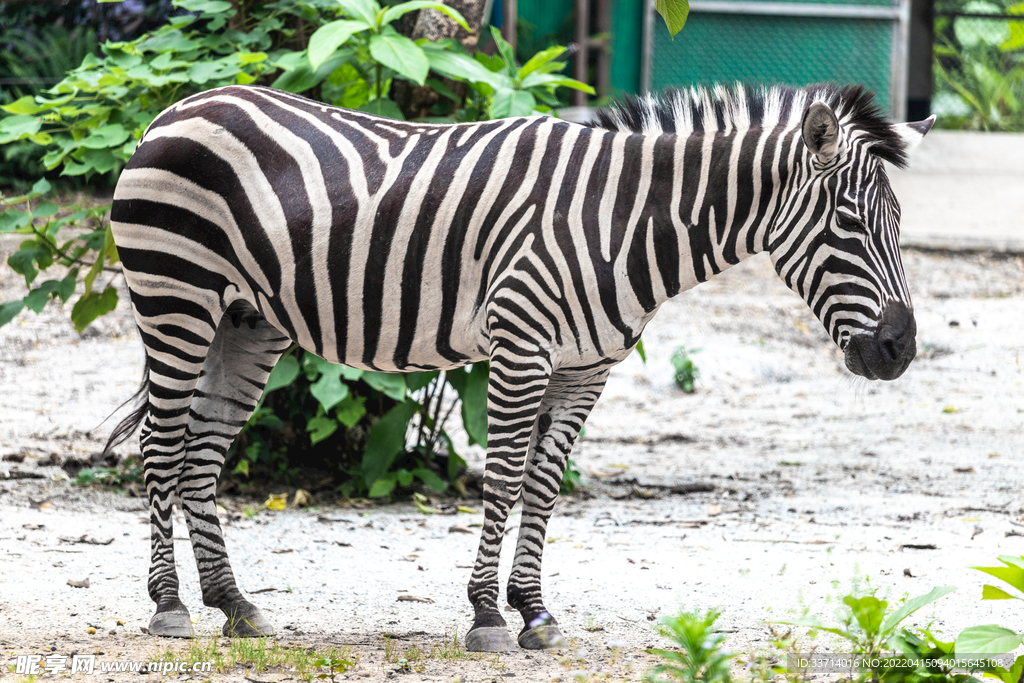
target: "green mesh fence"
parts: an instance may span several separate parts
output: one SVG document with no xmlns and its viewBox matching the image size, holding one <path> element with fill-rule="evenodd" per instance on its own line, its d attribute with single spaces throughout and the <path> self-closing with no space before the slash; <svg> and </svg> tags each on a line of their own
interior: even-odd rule
<svg viewBox="0 0 1024 683">
<path fill-rule="evenodd" d="M 778 83 L 801 86 L 819 82 L 861 83 L 875 93 L 884 111 L 891 111 L 893 21 L 883 19 L 820 18 L 692 12 L 684 28 L 673 41 L 662 21 L 656 21 L 651 57 L 651 89 L 655 91 L 668 87 L 717 82 Z M 828 4 L 888 4 L 881 0 L 857 0 L 853 2 L 832 2 Z"/>
</svg>

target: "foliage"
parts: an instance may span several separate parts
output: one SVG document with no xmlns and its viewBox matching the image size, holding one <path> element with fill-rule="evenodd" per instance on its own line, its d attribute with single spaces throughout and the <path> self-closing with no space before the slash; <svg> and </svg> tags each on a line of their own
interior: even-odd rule
<svg viewBox="0 0 1024 683">
<path fill-rule="evenodd" d="M 655 6 L 656 10 L 662 17 L 670 34 L 673 38 L 683 27 L 688 17 L 689 9 L 689 4 L 688 0 L 655 0 Z"/>
<path fill-rule="evenodd" d="M 677 386 L 686 393 L 694 393 L 695 389 L 695 382 L 700 376 L 699 370 L 690 357 L 690 354 L 697 353 L 700 349 L 688 349 L 684 346 L 679 346 L 672 355 L 670 360 L 675 369 L 674 380 Z"/>
<path fill-rule="evenodd" d="M 936 42 L 934 46 L 934 70 L 935 80 L 932 107 L 940 126 L 955 129 L 992 131 L 1024 131 L 1024 21 L 973 17 L 940 17 L 936 22 Z M 1024 1 L 1005 6 L 985 0 L 971 0 L 957 10 L 973 14 L 1010 15 L 1024 15 Z"/>
<path fill-rule="evenodd" d="M 582 474 L 578 468 L 576 463 L 572 459 L 568 459 L 563 477 L 560 486 L 560 494 L 565 494 L 572 493 L 583 487 Z"/>
<path fill-rule="evenodd" d="M 74 484 L 79 486 L 97 483 L 115 487 L 119 487 L 133 483 L 138 484 L 143 482 L 141 459 L 137 456 L 130 456 L 116 467 L 104 467 L 84 468 L 77 473 Z"/>
<path fill-rule="evenodd" d="M 1024 593 L 1024 556 L 1017 557 L 1000 555 L 996 558 L 1006 566 L 1000 567 L 971 567 L 998 579 L 1019 592 Z M 1009 599 L 1024 600 L 1021 596 L 1008 593 L 1004 590 L 986 583 L 983 587 L 982 600 L 1000 600 Z"/>
<path fill-rule="evenodd" d="M 315 355 L 294 347 L 274 368 L 260 404 L 228 454 L 227 465 L 236 473 L 247 477 L 259 472 L 276 480 L 289 477 L 296 466 L 345 474 L 340 490 L 346 496 L 383 497 L 418 480 L 435 491 L 444 492 L 465 466 L 444 426 L 449 416 L 458 405 L 470 444 L 486 444 L 487 430 L 486 420 L 487 362 L 445 372 L 419 372 L 403 374 L 372 372 L 331 364 Z"/>
<path fill-rule="evenodd" d="M 653 683 L 668 683 L 673 680 L 688 683 L 731 683 L 730 666 L 735 655 L 721 651 L 725 636 L 715 629 L 714 625 L 721 613 L 715 610 L 704 612 L 696 610 L 691 612 L 681 612 L 678 616 L 664 618 L 656 630 L 662 635 L 676 642 L 679 646 L 678 650 L 651 649 L 646 652 L 661 656 L 667 663 L 654 666 L 644 674 L 644 680 Z"/>
</svg>

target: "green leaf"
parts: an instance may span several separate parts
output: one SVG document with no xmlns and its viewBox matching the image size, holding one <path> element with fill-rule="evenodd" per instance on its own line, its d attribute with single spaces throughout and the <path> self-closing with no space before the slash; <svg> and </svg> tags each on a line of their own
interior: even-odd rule
<svg viewBox="0 0 1024 683">
<path fill-rule="evenodd" d="M 487 409 L 488 365 L 486 361 L 481 361 L 473 365 L 468 372 L 462 368 L 453 370 L 446 373 L 447 380 L 457 391 L 462 402 L 461 411 L 464 426 L 471 444 L 479 444 L 486 447 L 487 439 Z"/>
<path fill-rule="evenodd" d="M 25 307 L 22 299 L 6 302 L 0 305 L 0 328 L 13 320 L 20 311 Z"/>
<path fill-rule="evenodd" d="M 409 486 L 412 482 L 414 477 L 412 473 L 405 469 L 399 469 L 397 472 L 398 484 L 404 487 Z"/>
<path fill-rule="evenodd" d="M 531 74 L 522 80 L 520 87 L 524 89 L 536 87 L 566 87 L 582 91 L 591 94 L 595 94 L 594 88 L 582 82 L 563 75 L 555 75 L 536 72 Z"/>
<path fill-rule="evenodd" d="M 303 53 L 299 53 L 303 59 L 298 65 L 280 75 L 274 82 L 271 87 L 295 93 L 301 93 L 319 84 L 328 78 L 332 72 L 348 60 L 354 53 L 350 50 L 345 49 L 336 51 L 330 58 L 314 71 Z"/>
<path fill-rule="evenodd" d="M 887 605 L 887 601 L 882 601 L 872 596 L 857 598 L 853 596 L 845 596 L 843 601 L 851 610 L 861 628 L 868 634 L 878 633 L 883 621 Z"/>
<path fill-rule="evenodd" d="M 179 0 L 176 6 L 191 11 L 195 11 L 207 13 L 220 13 L 231 9 L 231 3 L 224 0 Z"/>
<path fill-rule="evenodd" d="M 57 294 L 63 304 L 67 302 L 69 298 L 73 295 L 76 287 L 78 270 L 77 268 L 73 268 L 68 276 L 61 280 L 58 285 Z"/>
<path fill-rule="evenodd" d="M 338 420 L 348 428 L 352 428 L 366 413 L 365 405 L 366 397 L 360 396 L 355 396 L 350 393 L 337 407 L 334 413 Z"/>
<path fill-rule="evenodd" d="M 640 357 L 644 365 L 646 365 L 647 358 L 642 339 L 639 339 L 635 347 L 636 352 Z"/>
<path fill-rule="evenodd" d="M 35 101 L 35 97 L 31 95 L 26 95 L 8 105 L 0 106 L 1 109 L 11 114 L 20 115 L 28 115 L 35 114 L 47 108 L 39 105 Z"/>
<path fill-rule="evenodd" d="M 417 468 L 411 472 L 429 487 L 437 492 L 442 493 L 447 490 L 447 483 L 440 477 L 431 470 L 424 468 Z"/>
<path fill-rule="evenodd" d="M 490 114 L 492 119 L 496 119 L 531 115 L 536 105 L 536 100 L 531 93 L 513 90 L 509 88 L 498 88 L 495 93 L 490 104 Z"/>
<path fill-rule="evenodd" d="M 1024 569 L 1024 556 L 1016 556 L 1000 555 L 996 558 L 1005 564 L 1011 566 L 1015 566 Z"/>
<path fill-rule="evenodd" d="M 1010 586 L 1019 590 L 1024 591 L 1024 568 L 1012 564 L 1005 567 L 973 567 L 971 568 L 980 571 L 1003 581 L 1010 585 Z"/>
<path fill-rule="evenodd" d="M 997 587 L 986 584 L 983 585 L 982 600 L 996 600 L 1017 599 L 1021 599 L 1020 597 L 1012 595 Z"/>
<path fill-rule="evenodd" d="M 418 372 L 408 373 L 404 375 L 405 381 L 409 391 L 414 392 L 426 387 L 429 383 L 438 377 L 440 373 L 437 371 L 422 371 Z"/>
<path fill-rule="evenodd" d="M 265 52 L 243 52 L 236 55 L 236 56 L 240 64 L 244 66 L 247 65 L 264 62 L 268 59 L 268 54 Z"/>
<path fill-rule="evenodd" d="M 29 225 L 32 220 L 32 214 L 29 212 L 21 211 L 11 208 L 9 208 L 0 213 L 0 234 L 14 232 Z"/>
<path fill-rule="evenodd" d="M 18 115 L 5 118 L 0 121 L 0 144 L 5 144 L 39 132 L 42 124 L 42 119 L 38 117 Z"/>
<path fill-rule="evenodd" d="M 249 475 L 249 460 L 241 458 L 233 469 L 233 473 L 238 474 L 242 474 L 248 477 Z"/>
<path fill-rule="evenodd" d="M 375 480 L 369 490 L 368 497 L 373 498 L 382 497 L 387 495 L 393 491 L 398 481 L 397 473 L 391 473 L 379 479 Z"/>
<path fill-rule="evenodd" d="M 556 59 L 565 52 L 565 48 L 561 46 L 554 46 L 537 53 L 527 61 L 520 70 L 518 74 L 519 78 L 524 78 L 546 64 Z"/>
<path fill-rule="evenodd" d="M 91 149 L 105 149 L 117 146 L 123 144 L 131 133 L 119 124 L 108 124 L 92 131 L 89 136 L 82 141 L 82 146 Z"/>
<path fill-rule="evenodd" d="M 329 411 L 349 395 L 349 387 L 340 381 L 341 366 L 334 366 L 329 370 L 325 370 L 318 381 L 310 386 L 310 392 L 318 401 L 325 411 Z"/>
<path fill-rule="evenodd" d="M 387 472 L 395 458 L 402 450 L 405 444 L 405 437 L 409 421 L 418 409 L 418 404 L 412 401 L 408 401 L 395 406 L 372 426 L 368 434 L 363 456 L 361 468 L 366 482 L 375 482 Z"/>
<path fill-rule="evenodd" d="M 499 54 L 508 75 L 513 78 L 517 77 L 518 71 L 515 64 L 514 51 L 510 44 L 503 38 L 499 29 L 492 26 L 490 28 L 492 36 L 498 49 Z"/>
<path fill-rule="evenodd" d="M 688 0 L 655 0 L 655 9 L 663 18 L 670 34 L 673 38 L 684 26 L 687 20 L 689 11 L 689 4 Z"/>
<path fill-rule="evenodd" d="M 477 60 L 467 55 L 459 53 L 434 50 L 425 50 L 431 69 L 441 74 L 455 79 L 486 83 L 493 88 L 510 87 L 511 82 L 507 75 L 490 71 Z"/>
<path fill-rule="evenodd" d="M 353 18 L 363 20 L 370 27 L 377 27 L 377 12 L 379 5 L 372 0 L 337 0 L 338 4 L 347 15 Z"/>
<path fill-rule="evenodd" d="M 35 182 L 27 197 L 35 197 L 43 195 L 50 191 L 52 185 L 44 177 Z"/>
<path fill-rule="evenodd" d="M 395 102 L 387 98 L 379 98 L 370 101 L 358 107 L 358 110 L 368 113 L 398 120 L 405 120 L 401 110 Z"/>
<path fill-rule="evenodd" d="M 1024 642 L 1024 637 L 1006 628 L 996 625 L 982 625 L 964 629 L 957 637 L 955 643 L 955 652 L 957 659 L 966 655 L 990 655 L 1003 654 L 1012 651 Z"/>
<path fill-rule="evenodd" d="M 40 204 L 34 209 L 32 211 L 32 216 L 36 218 L 47 218 L 54 215 L 59 212 L 60 207 L 55 202 L 45 202 Z"/>
<path fill-rule="evenodd" d="M 297 377 L 300 371 L 298 360 L 292 355 L 286 355 L 275 365 L 270 374 L 266 385 L 264 389 L 264 396 L 269 393 L 277 389 L 290 385 Z"/>
<path fill-rule="evenodd" d="M 314 32 L 309 41 L 308 48 L 308 58 L 312 68 L 316 69 L 330 58 L 333 53 L 342 45 L 349 40 L 354 33 L 369 28 L 362 20 L 338 20 L 324 25 Z"/>
<path fill-rule="evenodd" d="M 397 401 L 405 401 L 407 389 L 404 376 L 400 374 L 393 373 L 373 372 L 368 371 L 362 374 L 361 379 L 367 384 L 374 389 Z"/>
<path fill-rule="evenodd" d="M 192 64 L 187 71 L 190 80 L 195 83 L 200 85 L 204 84 L 208 81 L 223 67 L 221 63 L 214 61 L 205 61 Z"/>
<path fill-rule="evenodd" d="M 315 444 L 329 437 L 337 430 L 339 423 L 335 420 L 328 416 L 318 416 L 308 420 L 306 430 L 310 435 L 311 443 Z"/>
<path fill-rule="evenodd" d="M 909 600 L 903 604 L 900 608 L 886 619 L 882 627 L 882 632 L 887 633 L 896 627 L 906 618 L 922 607 L 933 602 L 946 595 L 956 590 L 956 587 L 948 586 L 934 588 L 928 593 Z"/>
<path fill-rule="evenodd" d="M 77 332 L 81 332 L 98 317 L 106 314 L 115 309 L 118 301 L 118 295 L 116 290 L 110 285 L 101 294 L 94 291 L 80 298 L 72 308 L 71 318 Z"/>
<path fill-rule="evenodd" d="M 410 1 L 389 7 L 385 11 L 381 20 L 381 25 L 386 25 L 405 14 L 409 12 L 424 9 L 434 9 L 447 15 L 463 28 L 467 31 L 472 32 L 464 17 L 456 10 L 441 3 L 430 0 L 410 0 Z"/>
<path fill-rule="evenodd" d="M 410 39 L 400 35 L 386 35 L 374 34 L 370 39 L 370 54 L 378 62 L 392 69 L 408 79 L 420 85 L 424 84 L 430 65 L 426 55 L 423 50 Z"/>
<path fill-rule="evenodd" d="M 57 296 L 60 288 L 61 282 L 57 280 L 49 280 L 44 282 L 37 288 L 31 291 L 23 300 L 25 306 L 37 314 L 41 312 L 46 305 L 53 297 Z"/>
</svg>

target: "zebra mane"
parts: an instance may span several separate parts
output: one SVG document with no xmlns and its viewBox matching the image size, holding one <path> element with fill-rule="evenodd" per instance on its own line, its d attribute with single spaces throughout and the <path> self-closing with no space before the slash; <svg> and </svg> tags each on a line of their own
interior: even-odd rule
<svg viewBox="0 0 1024 683">
<path fill-rule="evenodd" d="M 799 127 L 805 108 L 817 99 L 826 102 L 835 112 L 842 126 L 857 128 L 864 137 L 875 141 L 869 148 L 874 155 L 900 168 L 907 166 L 906 145 L 881 112 L 872 93 L 860 85 L 842 86 L 822 84 L 799 88 L 780 85 L 770 86 L 737 85 L 733 87 L 718 85 L 681 90 L 669 89 L 662 93 L 629 97 L 597 112 L 597 120 L 589 125 L 601 129 L 647 133 L 682 133 L 745 130 L 756 127 Z"/>
</svg>

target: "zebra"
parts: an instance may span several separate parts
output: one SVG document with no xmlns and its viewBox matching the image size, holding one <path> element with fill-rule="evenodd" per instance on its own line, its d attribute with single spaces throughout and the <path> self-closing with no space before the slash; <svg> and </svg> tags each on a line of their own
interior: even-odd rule
<svg viewBox="0 0 1024 683">
<path fill-rule="evenodd" d="M 179 598 L 172 540 L 172 503 L 180 504 L 196 556 L 204 605 L 223 609 L 225 636 L 268 636 L 274 627 L 237 587 L 216 513 L 215 489 L 229 445 L 254 409 L 275 363 L 293 343 L 331 362 L 377 371 L 445 370 L 489 359 L 487 454 L 483 482 L 484 525 L 467 593 L 475 614 L 464 643 L 472 652 L 516 649 L 499 609 L 498 559 L 510 509 L 521 501 L 521 524 L 506 596 L 525 621 L 517 645 L 532 649 L 563 646 L 565 639 L 542 599 L 541 564 L 545 533 L 570 451 L 613 366 L 630 354 L 661 304 L 753 254 L 767 252 L 781 280 L 806 302 L 844 356 L 847 369 L 869 379 L 895 380 L 916 356 L 916 326 L 898 245 L 900 211 L 882 162 L 901 167 L 935 120 L 893 125 L 880 114 L 872 94 L 858 86 L 818 85 L 802 88 L 738 85 L 702 87 L 632 98 L 603 111 L 590 126 L 539 116 L 447 125 L 385 119 L 262 87 L 228 86 L 191 96 L 165 110 L 149 126 L 116 185 L 110 221 L 147 359 L 137 408 L 112 431 L 107 450 L 140 429 L 140 442 L 151 524 L 150 596 L 156 604 L 150 635 L 193 636 L 188 610 Z"/>
</svg>

